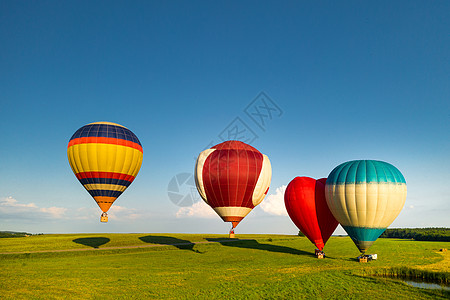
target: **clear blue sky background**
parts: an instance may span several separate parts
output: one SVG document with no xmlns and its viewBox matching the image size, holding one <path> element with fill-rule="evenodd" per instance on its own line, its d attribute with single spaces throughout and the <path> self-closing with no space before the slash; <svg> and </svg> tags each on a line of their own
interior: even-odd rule
<svg viewBox="0 0 450 300">
<path fill-rule="evenodd" d="M 352 159 L 376 159 L 393 163 L 404 175 L 409 186 L 406 206 L 392 226 L 397 227 L 450 226 L 450 77 L 450 1 L 318 1 L 169 1 L 8 1 L 0 0 L 0 127 L 2 139 L 0 143 L 0 230 L 21 230 L 31 232 L 227 232 L 229 226 L 197 205 L 181 208 L 170 201 L 167 192 L 169 180 L 179 173 L 193 172 L 194 158 L 211 142 L 220 143 L 219 135 L 237 116 L 259 137 L 251 144 L 270 157 L 273 171 L 271 194 L 297 176 L 324 177 L 338 164 Z M 131 129 L 139 138 L 144 148 L 144 160 L 140 173 L 130 187 L 116 202 L 109 224 L 99 224 L 100 210 L 76 179 L 68 164 L 66 150 L 69 139 L 76 130 L 87 123 L 104 120 L 119 123 Z M 296 233 L 297 229 L 287 217 L 258 207 L 238 226 L 238 232 L 259 233 Z M 262 90 L 283 112 L 266 119 L 264 131 L 243 112 Z M 281 204 L 280 193 L 270 199 L 275 206 Z"/>
</svg>

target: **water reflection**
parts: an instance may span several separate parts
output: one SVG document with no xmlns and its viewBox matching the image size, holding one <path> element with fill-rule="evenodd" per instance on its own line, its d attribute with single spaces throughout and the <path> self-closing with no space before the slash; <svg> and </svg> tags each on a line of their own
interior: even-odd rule
<svg viewBox="0 0 450 300">
<path fill-rule="evenodd" d="M 446 291 L 450 291 L 450 287 L 449 286 L 441 285 L 435 283 L 419 282 L 413 281 L 401 280 L 405 283 L 411 286 L 420 288 L 429 289 L 441 289 Z"/>
</svg>

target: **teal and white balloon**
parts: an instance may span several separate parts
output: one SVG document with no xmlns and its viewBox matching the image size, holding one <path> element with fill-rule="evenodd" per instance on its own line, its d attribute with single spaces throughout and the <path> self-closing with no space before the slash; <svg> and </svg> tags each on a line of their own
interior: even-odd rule
<svg viewBox="0 0 450 300">
<path fill-rule="evenodd" d="M 397 168 L 390 164 L 385 162 L 372 160 L 356 160 L 343 163 L 338 166 L 330 173 L 326 182 L 325 190 L 327 203 L 331 212 L 352 239 L 360 251 L 363 254 L 394 220 L 398 216 L 404 205 L 406 198 L 407 191 L 406 182 L 402 174 Z"/>
</svg>

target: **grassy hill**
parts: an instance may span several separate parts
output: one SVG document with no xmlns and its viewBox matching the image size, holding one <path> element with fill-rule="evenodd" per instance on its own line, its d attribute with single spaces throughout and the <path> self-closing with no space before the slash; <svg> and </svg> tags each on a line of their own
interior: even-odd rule
<svg viewBox="0 0 450 300">
<path fill-rule="evenodd" d="M 274 235 L 238 235 L 239 241 L 230 241 L 223 235 L 151 234 L 78 234 L 74 235 L 45 235 L 22 238 L 6 238 L 0 240 L 0 299 L 140 299 L 144 298 L 193 299 L 281 299 L 409 299 L 446 298 L 450 297 L 449 291 L 417 289 L 390 278 L 364 276 L 380 269 L 406 267 L 416 270 L 428 270 L 444 274 L 449 278 L 450 252 L 439 252 L 439 248 L 450 248 L 449 242 L 421 242 L 409 240 L 380 239 L 371 247 L 370 253 L 378 253 L 378 260 L 365 264 L 358 263 L 354 258 L 360 254 L 349 237 L 332 237 L 324 248 L 328 258 L 320 260 L 313 255 L 314 247 L 305 237 Z"/>
</svg>

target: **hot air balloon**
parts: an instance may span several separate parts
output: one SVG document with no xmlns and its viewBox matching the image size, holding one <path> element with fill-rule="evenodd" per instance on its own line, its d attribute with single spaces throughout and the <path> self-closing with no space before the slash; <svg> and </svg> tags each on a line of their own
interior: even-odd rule
<svg viewBox="0 0 450 300">
<path fill-rule="evenodd" d="M 232 222 L 232 227 L 230 233 L 230 237 L 234 237 L 234 229 L 245 216 L 256 206 L 261 203 L 268 191 L 271 180 L 271 165 L 267 156 L 261 153 L 253 147 L 240 141 L 226 141 L 215 146 L 200 153 L 197 159 L 195 169 L 195 180 L 197 189 L 200 195 L 207 204 L 211 206 L 218 215 L 226 222 Z"/>
<path fill-rule="evenodd" d="M 108 222 L 107 212 L 113 203 L 133 181 L 138 173 L 143 159 L 143 150 L 139 140 L 133 132 L 121 125 L 109 122 L 95 122 L 84 126 L 77 130 L 71 138 L 67 150 L 69 163 L 74 173 L 80 182 L 94 199 L 102 211 L 101 222 Z"/>
<path fill-rule="evenodd" d="M 325 187 L 326 177 L 318 180 L 307 177 L 296 177 L 287 186 L 284 196 L 286 209 L 291 219 L 304 235 L 317 247 L 319 251 L 316 250 L 316 254 L 319 258 L 323 258 L 323 249 L 326 243 L 336 228 L 338 223 L 330 211 L 326 202 L 325 195 Z"/>
<path fill-rule="evenodd" d="M 407 191 L 405 179 L 399 170 L 391 164 L 382 161 L 368 160 L 356 160 L 343 163 L 338 166 L 330 173 L 326 182 L 325 194 L 328 205 L 333 214 L 351 238 L 364 257 L 367 250 L 394 220 L 403 208 L 406 198 Z"/>
</svg>

